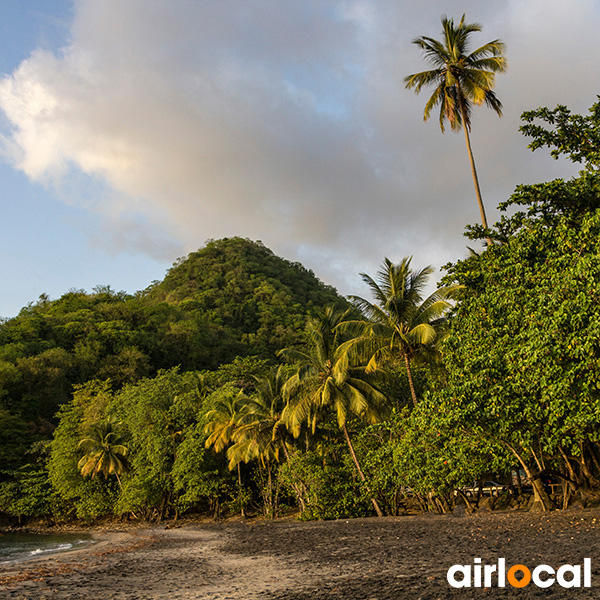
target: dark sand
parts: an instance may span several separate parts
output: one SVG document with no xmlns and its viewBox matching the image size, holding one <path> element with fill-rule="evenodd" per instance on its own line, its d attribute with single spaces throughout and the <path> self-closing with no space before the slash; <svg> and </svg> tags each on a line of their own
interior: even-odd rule
<svg viewBox="0 0 600 600">
<path fill-rule="evenodd" d="M 292 521 L 188 525 L 175 529 L 153 528 L 124 533 L 98 532 L 101 543 L 90 549 L 0 569 L 0 599 L 100 600 L 117 599 L 289 600 L 433 600 L 451 598 L 600 598 L 600 510 L 574 510 L 543 515 L 523 513 L 480 513 L 476 515 L 410 516 L 303 523 Z M 475 556 L 490 564 L 503 556 L 509 565 L 521 563 L 531 567 L 544 563 L 556 567 L 566 563 L 581 564 L 586 556 L 592 559 L 592 588 L 564 589 L 556 585 L 543 591 L 532 584 L 525 588 L 453 589 L 446 582 L 446 571 L 454 563 L 471 564 Z"/>
</svg>

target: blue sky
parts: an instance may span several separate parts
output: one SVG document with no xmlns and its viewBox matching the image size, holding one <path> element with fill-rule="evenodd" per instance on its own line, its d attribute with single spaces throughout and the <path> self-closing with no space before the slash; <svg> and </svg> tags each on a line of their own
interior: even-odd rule
<svg viewBox="0 0 600 600">
<path fill-rule="evenodd" d="M 154 279 L 161 279 L 172 261 L 166 260 L 159 261 L 144 254 L 126 252 L 112 253 L 94 242 L 100 234 L 97 216 L 78 206 L 67 204 L 45 186 L 30 179 L 22 172 L 3 162 L 0 166 L 0 201 L 3 217 L 0 223 L 0 277 L 3 283 L 0 289 L 0 316 L 7 317 L 16 315 L 21 308 L 46 293 L 55 299 L 71 288 L 90 290 L 98 284 L 111 285 L 114 289 L 132 292 L 145 287 Z M 9 75 L 36 49 L 55 51 L 68 44 L 73 7 L 71 0 L 3 0 L 0 23 L 0 74 Z"/>
<path fill-rule="evenodd" d="M 9 317 L 44 292 L 54 299 L 71 288 L 91 290 L 97 284 L 133 292 L 160 278 L 177 258 L 202 246 L 207 239 L 235 235 L 259 239 L 281 256 L 302 262 L 344 293 L 363 293 L 358 272 L 374 273 L 385 255 L 394 260 L 414 254 L 414 266 L 440 266 L 465 254 L 464 225 L 479 219 L 462 136 L 440 132 L 435 122 L 422 123 L 422 111 L 427 97 L 404 90 L 403 76 L 426 68 L 412 39 L 423 33 L 438 38 L 443 13 L 483 23 L 475 44 L 499 37 L 506 42 L 509 72 L 498 77 L 496 90 L 505 107 L 503 120 L 484 108 L 475 110 L 472 139 L 490 221 L 499 217 L 494 209 L 518 184 L 571 175 L 576 170 L 541 153 L 531 154 L 518 131 L 520 112 L 542 105 L 566 104 L 581 113 L 587 109 L 599 93 L 600 56 L 596 47 L 600 26 L 600 9 L 597 0 L 508 0 L 502 3 L 396 0 L 306 0 L 299 2 L 228 0 L 3 0 L 0 24 L 0 196 L 3 214 L 0 236 L 0 316 Z"/>
</svg>

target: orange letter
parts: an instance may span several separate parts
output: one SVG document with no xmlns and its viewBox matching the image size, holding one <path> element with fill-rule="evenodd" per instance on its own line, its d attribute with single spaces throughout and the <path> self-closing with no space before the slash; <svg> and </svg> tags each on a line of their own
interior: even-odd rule
<svg viewBox="0 0 600 600">
<path fill-rule="evenodd" d="M 508 581 L 513 587 L 520 588 L 527 586 L 531 580 L 531 572 L 526 566 L 522 565 L 514 565 L 508 570 L 507 577 Z M 523 574 L 523 577 L 520 581 L 515 578 L 515 572 L 520 570 Z"/>
</svg>

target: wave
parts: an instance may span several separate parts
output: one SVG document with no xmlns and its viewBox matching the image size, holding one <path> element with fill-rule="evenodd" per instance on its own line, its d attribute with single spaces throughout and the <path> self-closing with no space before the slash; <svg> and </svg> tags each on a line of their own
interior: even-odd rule
<svg viewBox="0 0 600 600">
<path fill-rule="evenodd" d="M 84 534 L 61 534 L 55 535 L 33 534 L 5 534 L 0 537 L 0 565 L 4 565 L 54 554 L 82 548 L 95 542 L 90 535 Z"/>
<path fill-rule="evenodd" d="M 69 543 L 65 543 L 63 544 L 59 544 L 55 546 L 51 546 L 44 548 L 38 548 L 29 552 L 32 555 L 37 555 L 47 553 L 64 551 L 69 549 L 73 547 L 73 544 Z"/>
</svg>

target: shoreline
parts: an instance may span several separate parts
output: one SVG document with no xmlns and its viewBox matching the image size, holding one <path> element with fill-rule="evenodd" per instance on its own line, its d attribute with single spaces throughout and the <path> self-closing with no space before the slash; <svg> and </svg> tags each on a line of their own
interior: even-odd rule
<svg viewBox="0 0 600 600">
<path fill-rule="evenodd" d="M 499 557 L 506 558 L 507 564 L 578 564 L 588 557 L 592 560 L 592 589 L 571 590 L 573 598 L 597 598 L 594 588 L 600 584 L 600 509 L 582 509 L 565 512 L 541 513 L 516 512 L 409 516 L 302 522 L 292 520 L 185 523 L 180 526 L 139 527 L 126 531 L 98 531 L 101 541 L 87 548 L 19 563 L 9 570 L 0 567 L 0 597 L 16 600 L 48 599 L 57 600 L 196 600 L 371 600 L 481 598 L 482 589 L 450 589 L 445 576 L 452 563 L 469 564 L 475 555 L 490 564 Z M 488 597 L 536 598 L 541 590 L 531 586 L 521 589 L 487 590 Z"/>
<path fill-rule="evenodd" d="M 91 536 L 94 542 L 81 548 L 75 548 L 40 556 L 34 556 L 25 560 L 18 561 L 0 566 L 0 590 L 5 587 L 17 582 L 32 581 L 40 581 L 44 578 L 62 574 L 73 573 L 86 566 L 94 558 L 139 547 L 139 541 L 134 532 L 105 531 L 101 530 L 93 531 L 86 529 L 70 530 L 67 533 L 84 533 Z M 61 533 L 65 531 L 49 530 L 37 530 L 31 533 Z"/>
</svg>

